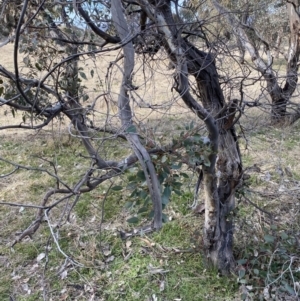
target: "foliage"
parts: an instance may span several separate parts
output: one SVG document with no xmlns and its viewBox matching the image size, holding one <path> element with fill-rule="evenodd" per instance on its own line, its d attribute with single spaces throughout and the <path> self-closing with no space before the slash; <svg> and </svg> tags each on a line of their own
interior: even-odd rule
<svg viewBox="0 0 300 301">
<path fill-rule="evenodd" d="M 174 137 L 168 148 L 170 151 L 159 154 L 155 154 L 151 156 L 154 163 L 155 167 L 161 187 L 162 195 L 162 207 L 165 208 L 169 202 L 172 192 L 179 196 L 182 196 L 182 183 L 190 177 L 186 167 L 194 167 L 203 165 L 207 166 L 211 165 L 208 158 L 211 152 L 209 144 L 209 139 L 198 134 L 198 129 L 194 128 L 193 121 L 191 123 L 185 126 L 185 131 L 181 131 L 178 137 Z M 126 204 L 126 208 L 136 208 L 136 215 L 128 220 L 129 223 L 138 223 L 140 218 L 148 216 L 152 219 L 154 212 L 149 206 L 151 201 L 144 173 L 138 167 L 133 167 L 128 171 L 127 176 L 128 183 L 127 188 L 131 193 Z M 122 190 L 122 186 L 114 186 L 111 190 Z M 167 217 L 164 213 L 162 221 L 167 222 Z"/>
<path fill-rule="evenodd" d="M 272 225 L 269 229 L 264 229 L 263 235 L 263 240 L 261 240 L 253 246 L 248 248 L 244 251 L 243 258 L 239 260 L 237 268 L 238 272 L 238 282 L 242 284 L 246 289 L 242 294 L 242 300 L 245 300 L 249 297 L 256 300 L 264 300 L 279 299 L 284 295 L 290 295 L 296 297 L 299 291 L 299 284 L 297 275 L 299 272 L 299 258 L 297 255 L 298 244 L 296 236 L 291 231 L 290 233 L 285 230 L 280 231 L 276 225 Z"/>
</svg>

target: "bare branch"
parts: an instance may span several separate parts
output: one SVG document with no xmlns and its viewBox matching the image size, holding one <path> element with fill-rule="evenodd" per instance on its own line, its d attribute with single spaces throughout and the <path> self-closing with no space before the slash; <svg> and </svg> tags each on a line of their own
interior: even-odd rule
<svg viewBox="0 0 300 301">
<path fill-rule="evenodd" d="M 28 204 L 19 204 L 17 203 L 3 202 L 4 201 L 0 202 L 0 205 L 4 205 L 16 207 L 32 208 L 37 209 L 47 209 L 48 207 L 41 206 Z"/>
<path fill-rule="evenodd" d="M 81 16 L 86 22 L 89 26 L 97 35 L 101 37 L 108 43 L 116 44 L 121 42 L 121 40 L 119 37 L 115 37 L 110 35 L 103 31 L 99 28 L 94 23 L 90 18 L 88 14 L 85 12 L 80 3 L 77 3 L 78 12 L 79 12 Z"/>
<path fill-rule="evenodd" d="M 162 207 L 160 186 L 153 163 L 149 154 L 140 141 L 132 121 L 132 114 L 129 100 L 128 91 L 132 90 L 132 73 L 134 66 L 134 49 L 131 42 L 127 43 L 125 42 L 131 39 L 126 21 L 122 11 L 122 5 L 120 0 L 112 0 L 111 7 L 112 17 L 116 28 L 123 42 L 127 44 L 123 46 L 124 60 L 123 80 L 119 94 L 118 103 L 121 121 L 125 131 L 125 135 L 139 160 L 139 161 L 142 166 L 153 203 L 154 209 L 154 229 L 159 230 L 162 226 Z"/>
</svg>

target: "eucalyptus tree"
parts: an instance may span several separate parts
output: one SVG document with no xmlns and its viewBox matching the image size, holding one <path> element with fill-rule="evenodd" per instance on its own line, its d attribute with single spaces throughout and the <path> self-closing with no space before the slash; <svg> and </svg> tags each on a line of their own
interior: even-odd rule
<svg viewBox="0 0 300 301">
<path fill-rule="evenodd" d="M 237 5 L 233 8 L 225 1 L 211 0 L 214 6 L 230 27 L 232 32 L 244 50 L 250 56 L 251 62 L 247 65 L 258 71 L 263 78 L 266 84 L 266 89 L 271 99 L 271 119 L 273 123 L 294 123 L 299 117 L 299 108 L 296 102 L 293 101 L 293 95 L 297 88 L 300 47 L 299 32 L 300 17 L 299 12 L 299 1 L 288 1 L 284 3 L 281 1 L 237 1 Z M 276 64 L 279 53 L 286 61 L 286 71 L 285 75 L 281 75 Z M 283 35 L 287 36 L 289 40 L 282 44 Z M 260 105 L 259 101 L 255 101 L 253 105 Z"/>
<path fill-rule="evenodd" d="M 170 196 L 170 188 L 159 175 L 155 154 L 170 154 L 181 151 L 183 146 L 187 147 L 191 141 L 199 145 L 199 152 L 194 153 L 192 162 L 200 166 L 199 183 L 203 182 L 205 197 L 205 221 L 203 227 L 203 239 L 208 258 L 223 273 L 227 273 L 235 266 L 232 252 L 233 240 L 233 222 L 229 215 L 235 207 L 235 192 L 241 183 L 242 165 L 235 129 L 237 106 L 237 101 L 229 99 L 226 103 L 221 87 L 213 53 L 200 17 L 190 18 L 191 23 L 187 24 L 181 19 L 179 3 L 168 0 L 159 1 L 139 0 L 135 2 L 116 0 L 98 2 L 94 5 L 89 5 L 90 1 L 75 1 L 71 2 L 57 1 L 31 1 L 25 0 L 20 8 L 16 26 L 11 28 L 10 36 L 1 44 L 14 40 L 14 67 L 12 72 L 1 65 L 0 70 L 1 79 L 0 104 L 14 111 L 24 112 L 23 124 L 7 125 L 0 128 L 39 129 L 50 123 L 53 119 L 65 117 L 70 123 L 72 130 L 81 140 L 88 154 L 90 166 L 73 186 L 58 179 L 57 187 L 50 189 L 45 195 L 35 221 L 17 238 L 18 243 L 24 236 L 35 233 L 43 218 L 43 210 L 49 212 L 58 202 L 74 197 L 74 206 L 82 194 L 94 190 L 108 180 L 120 176 L 138 162 L 147 184 L 147 191 L 153 203 L 154 221 L 148 227 L 143 227 L 143 231 L 159 230 L 162 226 L 162 208 L 164 199 Z M 144 65 L 160 53 L 164 53 L 175 67 L 172 90 L 182 102 L 198 119 L 198 123 L 206 127 L 208 138 L 199 139 L 198 132 L 193 137 L 188 133 L 166 145 L 162 145 L 142 139 L 143 133 L 134 121 L 132 107 L 140 87 L 135 85 L 135 75 L 134 68 L 137 60 L 143 60 Z M 107 124 L 107 117 L 101 126 L 95 126 L 88 116 L 95 108 L 96 102 L 101 98 L 106 105 L 112 100 L 109 80 L 101 93 L 91 101 L 87 101 L 90 96 L 82 81 L 86 76 L 78 60 L 91 56 L 96 60 L 101 60 L 106 53 L 112 53 L 116 50 L 122 50 L 122 55 L 117 56 L 112 65 L 121 62 L 118 67 L 122 76 L 117 99 L 119 121 L 113 128 Z M 121 138 L 126 140 L 131 150 L 129 155 L 120 160 L 103 158 L 93 137 L 95 132 L 113 135 L 115 143 Z M 208 49 L 201 49 L 189 39 L 195 36 L 204 39 Z M 23 53 L 27 71 L 21 72 L 18 59 L 19 53 Z M 97 24 L 101 21 L 109 24 L 109 30 L 103 30 Z M 4 13 L 11 8 L 4 0 L 2 9 Z M 60 201 L 52 201 L 56 194 Z M 138 97 L 143 101 L 143 92 Z M 96 68 L 91 74 L 97 73 Z"/>
</svg>

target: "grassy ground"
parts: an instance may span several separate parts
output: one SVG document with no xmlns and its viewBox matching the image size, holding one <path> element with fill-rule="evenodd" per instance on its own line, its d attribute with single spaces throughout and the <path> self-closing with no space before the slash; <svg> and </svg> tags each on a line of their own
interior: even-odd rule
<svg viewBox="0 0 300 301">
<path fill-rule="evenodd" d="M 172 200 L 165 210 L 169 220 L 160 232 L 148 236 L 144 235 L 124 241 L 120 239 L 118 230 L 130 228 L 126 220 L 135 213 L 135 209 L 126 209 L 127 191 L 114 191 L 103 203 L 107 184 L 89 194 L 83 195 L 73 211 L 69 222 L 65 221 L 60 229 L 55 229 L 55 223 L 66 207 L 65 202 L 52 212 L 51 219 L 61 250 L 83 266 L 66 261 L 53 240 L 46 222 L 32 238 L 27 237 L 12 248 L 10 247 L 15 238 L 15 234 L 25 229 L 34 219 L 36 210 L 22 207 L 0 206 L 1 222 L 0 264 L 2 272 L 0 278 L 0 300 L 8 300 L 10 295 L 17 300 L 41 300 L 45 295 L 48 300 L 241 300 L 241 288 L 248 287 L 247 293 L 255 292 L 254 299 L 263 292 L 263 288 L 275 280 L 293 257 L 292 270 L 295 283 L 299 283 L 299 272 L 296 267 L 300 263 L 296 252 L 299 229 L 299 163 L 296 155 L 299 151 L 298 126 L 284 130 L 276 128 L 252 129 L 247 147 L 245 142 L 241 140 L 244 163 L 250 176 L 246 185 L 240 193 L 239 203 L 235 212 L 236 226 L 235 254 L 239 264 L 237 274 L 227 278 L 221 277 L 207 265 L 203 252 L 201 238 L 201 228 L 203 217 L 192 213 L 188 208 L 192 198 L 192 188 L 186 179 L 181 196 L 172 195 Z M 64 134 L 56 138 L 45 131 L 37 135 L 10 137 L 3 135 L 1 141 L 1 157 L 31 167 L 48 168 L 48 163 L 40 158 L 55 161 L 61 180 L 75 184 L 79 174 L 87 165 L 82 156 L 84 152 L 79 141 Z M 21 169 L 14 174 L 1 180 L 0 201 L 39 205 L 46 190 L 55 185 L 54 179 L 39 171 Z M 294 288 L 290 281 L 289 273 L 285 273 L 276 283 L 276 287 L 282 287 L 282 291 Z M 272 213 L 273 219 L 247 202 L 241 195 L 245 195 L 251 201 L 264 210 Z M 8 163 L 0 162 L 1 174 L 8 173 L 13 168 Z M 269 266 L 272 255 L 275 263 L 271 271 Z M 119 149 L 119 156 L 123 155 L 125 150 Z M 111 146 L 107 145 L 108 154 Z"/>
<path fill-rule="evenodd" d="M 104 186 L 81 198 L 72 214 L 70 222 L 66 222 L 61 229 L 56 229 L 60 248 L 84 267 L 80 267 L 66 261 L 53 241 L 47 224 L 43 224 L 37 233 L 32 239 L 28 237 L 10 249 L 16 233 L 27 227 L 34 218 L 35 210 L 27 208 L 1 206 L 1 243 L 0 250 L 2 271 L 0 284 L 0 300 L 7 300 L 11 294 L 18 300 L 41 300 L 44 293 L 49 300 L 212 300 L 231 300 L 237 289 L 236 279 L 221 278 L 207 266 L 202 253 L 200 227 L 203 219 L 192 214 L 187 208 L 192 196 L 188 189 L 182 196 L 174 196 L 166 211 L 171 221 L 165 224 L 161 232 L 152 235 L 138 237 L 125 241 L 121 240 L 118 230 L 128 228 L 125 220 L 133 214 L 132 210 L 126 210 L 124 206 L 126 201 L 117 191 L 111 194 L 104 205 L 104 215 L 100 232 L 103 201 L 106 187 Z M 50 158 L 54 151 L 60 178 L 71 184 L 78 174 L 78 165 L 84 170 L 84 160 L 78 161 L 78 153 L 82 150 L 79 142 L 63 136 L 58 139 L 41 134 L 33 138 L 15 139 L 2 136 L 0 156 L 30 166 L 46 167 L 46 163 L 36 157 Z M 1 181 L 1 200 L 6 202 L 38 205 L 47 188 L 55 185 L 55 181 L 50 177 L 36 171 L 21 170 L 15 174 Z M 52 213 L 54 224 L 64 207 L 65 203 Z M 0 162 L 3 175 L 11 170 L 11 165 Z"/>
</svg>

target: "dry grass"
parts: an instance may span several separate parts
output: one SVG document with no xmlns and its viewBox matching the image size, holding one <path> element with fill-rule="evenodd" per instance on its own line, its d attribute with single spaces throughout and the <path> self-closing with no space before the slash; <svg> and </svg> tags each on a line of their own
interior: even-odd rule
<svg viewBox="0 0 300 301">
<path fill-rule="evenodd" d="M 190 112 L 176 94 L 172 93 L 173 76 L 173 72 L 167 69 L 168 60 L 161 52 L 154 61 L 150 61 L 143 65 L 143 58 L 139 55 L 135 68 L 133 80 L 133 84 L 139 89 L 130 93 L 133 101 L 132 107 L 135 123 L 144 128 L 146 123 L 153 129 L 160 128 L 160 133 L 166 129 L 171 130 L 169 120 L 173 120 L 172 125 L 176 123 L 175 120 L 179 120 L 178 124 L 182 124 L 182 120 L 197 119 Z M 85 93 L 89 95 L 89 100 L 83 103 L 84 106 L 92 105 L 96 99 L 95 109 L 90 117 L 95 126 L 103 126 L 105 122 L 113 126 L 119 125 L 117 102 L 120 85 L 122 78 L 121 68 L 122 61 L 115 62 L 121 53 L 117 51 L 104 54 L 98 54 L 94 56 L 85 56 L 81 58 L 79 66 L 83 68 L 87 80 L 82 79 L 82 83 L 85 87 Z M 0 109 L 1 116 L 0 125 L 19 124 L 22 122 L 22 113 L 16 113 L 16 117 L 12 118 L 11 112 L 4 107 Z M 13 71 L 12 57 L 13 45 L 10 44 L 2 48 L 3 66 L 9 61 L 8 69 Z M 62 122 L 55 121 L 46 128 L 48 130 L 62 128 Z M 22 59 L 23 55 L 20 55 L 19 62 L 21 69 L 26 74 L 26 68 L 22 68 L 23 64 Z M 16 134 L 18 131 L 11 129 L 3 132 Z M 107 93 L 106 100 L 102 96 L 96 100 L 97 96 Z M 35 121 L 28 119 L 29 124 Z M 91 70 L 95 72 L 91 77 Z M 64 125 L 67 129 L 68 122 Z M 176 130 L 176 126 L 172 130 Z"/>
</svg>

